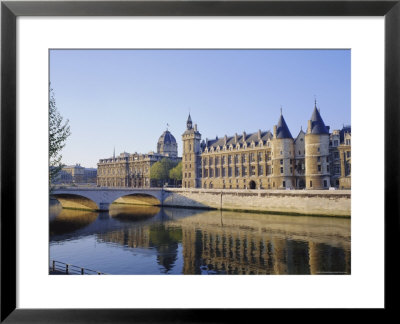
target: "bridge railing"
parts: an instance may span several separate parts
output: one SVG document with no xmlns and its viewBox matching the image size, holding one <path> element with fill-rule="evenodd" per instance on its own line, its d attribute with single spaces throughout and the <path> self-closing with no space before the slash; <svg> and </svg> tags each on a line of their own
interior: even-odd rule
<svg viewBox="0 0 400 324">
<path fill-rule="evenodd" d="M 86 268 L 77 266 L 59 261 L 54 260 L 50 260 L 50 273 L 52 274 L 57 273 L 61 273 L 69 275 L 105 275 L 105 273 L 104 273 Z"/>
</svg>

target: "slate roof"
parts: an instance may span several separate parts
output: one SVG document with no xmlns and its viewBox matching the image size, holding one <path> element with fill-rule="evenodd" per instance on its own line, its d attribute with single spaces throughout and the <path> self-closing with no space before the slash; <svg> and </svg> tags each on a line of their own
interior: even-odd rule
<svg viewBox="0 0 400 324">
<path fill-rule="evenodd" d="M 158 143 L 170 144 L 171 143 L 176 143 L 176 141 L 173 135 L 167 130 L 159 137 Z"/>
<path fill-rule="evenodd" d="M 260 131 L 261 138 L 259 138 L 259 132 L 251 133 L 252 134 L 247 134 L 243 142 L 243 134 L 237 136 L 237 142 L 235 142 L 235 136 L 226 136 L 226 146 L 228 147 L 232 144 L 235 148 L 238 142 L 241 148 L 245 142 L 249 146 L 254 140 L 255 145 L 259 145 L 261 140 L 265 146 L 267 140 L 272 138 L 272 133 L 269 131 Z M 225 137 L 218 138 L 211 140 L 207 140 L 205 143 L 204 148 L 207 147 L 210 149 L 212 147 L 216 148 L 219 146 L 221 149 L 225 144 Z"/>
<path fill-rule="evenodd" d="M 309 133 L 316 134 L 329 134 L 329 130 L 328 129 L 325 125 L 320 114 L 315 104 L 314 110 L 311 117 L 311 132 Z"/>
<path fill-rule="evenodd" d="M 284 119 L 282 113 L 281 115 L 276 126 L 277 126 L 277 136 L 275 136 L 279 139 L 289 138 L 293 138 Z"/>
</svg>

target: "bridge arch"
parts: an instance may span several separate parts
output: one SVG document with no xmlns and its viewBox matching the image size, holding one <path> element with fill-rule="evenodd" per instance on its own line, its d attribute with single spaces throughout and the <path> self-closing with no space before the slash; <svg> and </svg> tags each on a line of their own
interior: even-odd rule
<svg viewBox="0 0 400 324">
<path fill-rule="evenodd" d="M 100 209 L 97 203 L 91 199 L 82 195 L 77 194 L 63 193 L 59 193 L 61 194 L 54 193 L 56 194 L 51 194 L 51 196 L 58 200 L 63 208 L 80 209 L 98 210 Z"/>
<path fill-rule="evenodd" d="M 123 195 L 113 201 L 112 203 L 128 204 L 135 205 L 143 205 L 154 206 L 158 206 L 162 204 L 160 200 L 156 196 L 146 193 L 129 193 L 124 195 Z"/>
</svg>

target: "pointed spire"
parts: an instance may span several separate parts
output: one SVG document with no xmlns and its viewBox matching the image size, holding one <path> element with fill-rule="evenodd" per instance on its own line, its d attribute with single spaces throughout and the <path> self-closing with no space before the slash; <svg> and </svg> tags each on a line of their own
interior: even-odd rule
<svg viewBox="0 0 400 324">
<path fill-rule="evenodd" d="M 187 121 L 187 130 L 193 129 L 192 128 L 192 120 L 190 115 L 190 111 L 189 114 Z"/>
<path fill-rule="evenodd" d="M 276 126 L 276 138 L 293 138 L 287 125 L 284 118 L 283 119 L 282 111 L 280 117 Z"/>
<path fill-rule="evenodd" d="M 315 134 L 329 134 L 329 132 L 326 126 L 325 125 L 323 120 L 318 109 L 317 108 L 316 101 L 315 99 L 315 104 L 313 112 L 310 120 L 311 122 L 311 128 L 309 131 L 310 133 Z"/>
</svg>

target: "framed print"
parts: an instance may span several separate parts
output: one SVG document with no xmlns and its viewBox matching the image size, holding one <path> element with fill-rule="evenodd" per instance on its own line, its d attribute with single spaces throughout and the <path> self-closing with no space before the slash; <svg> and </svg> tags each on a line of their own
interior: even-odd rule
<svg viewBox="0 0 400 324">
<path fill-rule="evenodd" d="M 389 296 L 398 280 L 389 264 L 396 252 L 393 240 L 398 234 L 399 194 L 399 106 L 400 4 L 396 1 L 131 1 L 119 2 L 97 1 L 3 1 L 1 8 L 1 144 L 2 171 L 1 224 L 1 320 L 7 322 L 171 322 L 226 321 L 241 312 L 261 312 L 273 308 L 362 308 L 391 309 L 394 302 Z M 70 124 L 75 152 L 65 148 L 63 164 L 52 164 L 52 122 L 52 110 L 58 101 L 66 121 L 63 136 L 68 139 Z M 60 204 L 65 212 L 49 213 L 49 204 Z M 264 127 L 255 123 L 260 120 L 272 120 Z M 162 168 L 168 168 L 166 176 L 159 175 Z M 237 214 L 251 211 L 251 217 Z M 120 261 L 129 257 L 130 264 Z M 156 151 L 147 152 L 154 144 Z"/>
</svg>

